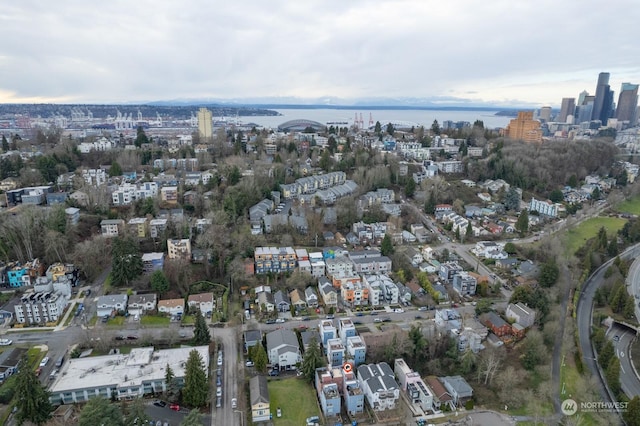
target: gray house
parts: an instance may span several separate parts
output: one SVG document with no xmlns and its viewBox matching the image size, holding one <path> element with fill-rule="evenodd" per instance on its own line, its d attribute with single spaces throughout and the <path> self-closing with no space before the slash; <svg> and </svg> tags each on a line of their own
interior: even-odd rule
<svg viewBox="0 0 640 426">
<path fill-rule="evenodd" d="M 125 294 L 118 294 L 116 295 L 107 295 L 98 297 L 96 305 L 97 309 L 97 316 L 100 317 L 109 316 L 120 311 L 126 311 L 127 307 L 128 296 Z"/>
<path fill-rule="evenodd" d="M 23 357 L 27 350 L 26 348 L 14 348 L 10 350 L 7 350 L 0 354 L 0 383 L 18 371 L 18 366 L 20 361 Z"/>
<path fill-rule="evenodd" d="M 278 365 L 278 369 L 289 369 L 294 366 L 302 360 L 299 344 L 296 335 L 293 331 L 284 329 L 279 329 L 266 334 L 267 346 L 267 352 L 270 364 L 273 366 Z"/>
<path fill-rule="evenodd" d="M 305 295 L 307 306 L 311 307 L 312 308 L 316 308 L 318 305 L 318 296 L 316 292 L 313 288 L 314 287 L 307 287 L 305 290 Z"/>
<path fill-rule="evenodd" d="M 274 302 L 276 309 L 280 312 L 286 312 L 290 311 L 291 303 L 289 297 L 287 293 L 280 290 L 274 294 Z"/>
<path fill-rule="evenodd" d="M 473 396 L 473 390 L 466 380 L 460 376 L 448 376 L 440 378 L 442 383 L 452 397 L 456 405 L 461 405 L 465 401 L 469 399 Z"/>
<path fill-rule="evenodd" d="M 249 330 L 244 332 L 244 340 L 245 352 L 248 353 L 249 349 L 254 346 L 261 344 L 262 340 L 262 332 L 259 330 Z"/>
</svg>

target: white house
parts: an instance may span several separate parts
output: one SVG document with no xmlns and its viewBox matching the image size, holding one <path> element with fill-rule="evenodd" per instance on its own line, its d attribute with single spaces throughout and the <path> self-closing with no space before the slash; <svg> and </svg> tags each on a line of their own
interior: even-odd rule
<svg viewBox="0 0 640 426">
<path fill-rule="evenodd" d="M 271 332 L 266 335 L 267 345 L 267 352 L 270 364 L 274 367 L 277 363 L 279 369 L 288 369 L 293 366 L 302 361 L 302 358 L 297 337 L 293 331 L 285 329 L 279 329 Z"/>
<path fill-rule="evenodd" d="M 382 411 L 395 408 L 400 398 L 400 388 L 395 379 L 394 374 L 390 366 L 385 361 L 378 364 L 366 364 L 360 365 L 357 369 L 357 378 L 361 385 L 369 406 L 375 411 Z"/>
<path fill-rule="evenodd" d="M 187 302 L 190 309 L 194 308 L 198 308 L 202 314 L 212 313 L 214 306 L 214 296 L 212 291 L 207 293 L 201 293 L 197 294 L 189 295 Z"/>
<path fill-rule="evenodd" d="M 116 312 L 120 311 L 124 312 L 127 308 L 128 295 L 124 294 L 119 294 L 117 295 L 106 295 L 98 297 L 96 305 L 97 309 L 97 316 L 100 317 L 109 316 Z"/>
<path fill-rule="evenodd" d="M 157 298 L 156 294 L 138 294 L 134 295 L 131 295 L 128 300 L 127 311 L 130 315 L 143 315 L 145 311 L 148 312 L 156 309 L 157 302 Z"/>
<path fill-rule="evenodd" d="M 168 299 L 164 300 L 160 300 L 158 303 L 158 312 L 173 315 L 184 314 L 185 303 L 183 299 Z"/>
</svg>

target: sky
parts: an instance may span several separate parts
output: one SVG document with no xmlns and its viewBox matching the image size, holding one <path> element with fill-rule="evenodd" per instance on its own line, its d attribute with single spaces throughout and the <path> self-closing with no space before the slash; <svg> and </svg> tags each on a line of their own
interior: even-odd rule
<svg viewBox="0 0 640 426">
<path fill-rule="evenodd" d="M 562 97 L 576 97 L 583 89 L 594 95 L 599 71 L 611 72 L 611 86 L 617 98 L 622 82 L 640 83 L 640 8 L 635 0 L 459 0 L 108 0 L 21 0 L 4 3 L 0 11 L 0 103 L 121 103 L 184 100 L 259 103 L 315 103 L 350 104 L 356 101 L 381 105 L 385 99 L 411 103 L 428 101 L 438 105 L 559 106 Z"/>
</svg>

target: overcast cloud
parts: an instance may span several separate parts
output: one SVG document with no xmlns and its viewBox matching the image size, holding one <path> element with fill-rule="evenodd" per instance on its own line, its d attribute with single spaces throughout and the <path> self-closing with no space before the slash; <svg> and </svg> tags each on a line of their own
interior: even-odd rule
<svg viewBox="0 0 640 426">
<path fill-rule="evenodd" d="M 173 1 L 21 0 L 4 3 L 0 12 L 0 102 L 135 102 L 182 99 L 231 99 L 300 98 L 329 99 L 344 103 L 357 99 L 388 98 L 426 98 L 451 104 L 472 102 L 502 105 L 559 105 L 561 97 L 577 97 L 582 89 L 594 93 L 598 72 L 609 71 L 616 98 L 623 80 L 640 84 L 640 9 L 636 0 L 617 0 L 606 2 L 591 0 L 440 0 L 247 0 L 225 1 L 195 0 Z"/>
</svg>

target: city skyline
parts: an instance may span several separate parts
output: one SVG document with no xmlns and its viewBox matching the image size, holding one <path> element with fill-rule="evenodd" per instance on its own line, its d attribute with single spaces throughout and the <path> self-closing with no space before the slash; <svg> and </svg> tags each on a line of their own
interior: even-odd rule
<svg viewBox="0 0 640 426">
<path fill-rule="evenodd" d="M 64 0 L 52 4 L 29 0 L 6 5 L 0 18 L 0 33 L 5 41 L 0 59 L 0 103 L 106 103 L 172 101 L 224 101 L 249 103 L 394 104 L 437 106 L 559 107 L 563 98 L 576 97 L 584 90 L 595 96 L 597 74 L 610 72 L 609 84 L 617 99 L 622 83 L 640 83 L 640 67 L 634 62 L 640 48 L 634 41 L 640 12 L 630 0 L 619 1 L 615 16 L 603 15 L 598 1 L 551 2 L 546 0 L 517 2 L 498 0 L 486 4 L 469 1 L 428 4 L 419 0 L 369 2 L 363 1 L 260 2 L 248 0 L 239 5 L 216 1 L 193 0 L 179 3 L 164 1 L 127 3 L 119 0 L 97 6 L 77 0 Z"/>
</svg>

